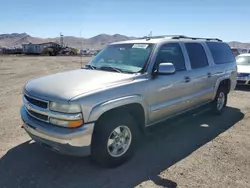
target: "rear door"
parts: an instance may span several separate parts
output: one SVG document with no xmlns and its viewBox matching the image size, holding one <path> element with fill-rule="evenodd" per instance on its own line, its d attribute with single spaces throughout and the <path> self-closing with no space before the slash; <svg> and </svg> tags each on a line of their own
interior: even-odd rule
<svg viewBox="0 0 250 188">
<path fill-rule="evenodd" d="M 189 100 L 192 102 L 192 106 L 195 106 L 200 105 L 209 101 L 212 99 L 213 91 L 212 73 L 211 62 L 209 62 L 204 46 L 205 45 L 204 43 L 194 42 L 188 42 L 184 44 L 186 49 L 187 55 L 189 59 L 190 67 L 190 71 L 188 71 L 188 78 L 189 78 L 192 85 L 193 91 L 192 96 L 192 100 Z"/>
</svg>

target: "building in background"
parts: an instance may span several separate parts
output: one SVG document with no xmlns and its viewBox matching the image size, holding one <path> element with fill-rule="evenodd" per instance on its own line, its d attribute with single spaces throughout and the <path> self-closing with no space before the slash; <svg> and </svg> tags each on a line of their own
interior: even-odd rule
<svg viewBox="0 0 250 188">
<path fill-rule="evenodd" d="M 46 54 L 48 48 L 49 49 L 58 49 L 58 50 L 60 49 L 60 45 L 54 42 L 49 42 L 45 43 L 35 44 L 30 43 L 28 44 L 24 44 L 22 45 L 23 49 L 23 53 L 26 54 L 35 54 L 37 55 L 42 54 Z M 52 54 L 51 54 L 49 55 L 54 55 Z M 49 54 L 49 51 L 48 52 Z"/>
</svg>

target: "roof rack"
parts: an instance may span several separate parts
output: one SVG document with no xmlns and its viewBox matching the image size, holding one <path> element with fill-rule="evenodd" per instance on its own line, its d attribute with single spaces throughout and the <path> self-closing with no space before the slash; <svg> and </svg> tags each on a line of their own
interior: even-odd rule
<svg viewBox="0 0 250 188">
<path fill-rule="evenodd" d="M 199 40 L 213 41 L 217 41 L 222 42 L 222 40 L 217 38 L 204 38 L 190 37 L 183 35 L 163 35 L 159 36 L 146 36 L 139 39 L 144 39 L 148 40 L 153 39 L 162 38 L 177 39 L 184 39 Z"/>
<path fill-rule="evenodd" d="M 161 35 L 159 36 L 145 36 L 141 38 L 138 39 L 144 39 L 148 40 L 152 39 L 165 38 L 170 38 L 171 39 L 175 37 L 187 37 L 183 35 Z"/>
<path fill-rule="evenodd" d="M 222 42 L 222 40 L 217 38 L 204 38 L 190 37 L 180 35 L 180 36 L 173 37 L 172 39 L 186 39 L 197 40 L 201 40 L 214 41 L 214 40 L 217 41 Z"/>
</svg>

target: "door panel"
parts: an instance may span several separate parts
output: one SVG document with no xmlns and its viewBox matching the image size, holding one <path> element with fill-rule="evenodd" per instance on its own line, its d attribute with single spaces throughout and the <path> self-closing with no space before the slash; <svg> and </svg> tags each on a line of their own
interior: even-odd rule
<svg viewBox="0 0 250 188">
<path fill-rule="evenodd" d="M 188 71 L 182 71 L 172 75 L 160 75 L 153 79 L 149 81 L 149 84 L 147 88 L 147 94 L 146 99 L 150 107 L 150 113 L 149 118 L 150 124 L 159 121 L 184 110 L 187 110 L 190 106 L 189 101 L 192 97 L 193 92 L 192 82 L 185 82 L 185 78 Z"/>
<path fill-rule="evenodd" d="M 194 89 L 193 99 L 192 100 L 193 105 L 196 106 L 209 101 L 211 100 L 213 93 L 213 74 L 211 66 L 208 60 L 208 58 L 203 45 L 199 43 L 195 42 L 191 42 L 193 43 L 185 43 L 185 45 L 189 59 L 190 65 L 191 70 L 188 71 L 189 76 Z"/>
<path fill-rule="evenodd" d="M 199 105 L 202 103 L 209 102 L 207 101 L 211 100 L 213 93 L 213 83 L 212 72 L 210 77 L 208 74 L 210 69 L 208 68 L 210 67 L 206 67 L 204 68 L 197 69 L 193 70 L 190 70 L 188 74 L 190 77 L 190 81 L 192 85 L 194 90 L 192 102 L 194 106 Z"/>
<path fill-rule="evenodd" d="M 171 63 L 175 66 L 176 72 L 172 75 L 157 75 L 151 78 L 148 85 L 147 90 L 146 100 L 150 107 L 149 119 L 149 123 L 151 124 L 164 119 L 177 113 L 180 113 L 192 107 L 192 103 L 191 103 L 193 95 L 195 92 L 194 87 L 192 84 L 192 80 L 190 77 L 188 69 L 190 69 L 187 59 L 186 54 L 184 57 L 183 50 L 183 45 L 178 43 L 170 43 L 168 42 L 160 47 L 154 63 L 154 67 L 153 72 L 157 71 L 159 63 Z"/>
</svg>

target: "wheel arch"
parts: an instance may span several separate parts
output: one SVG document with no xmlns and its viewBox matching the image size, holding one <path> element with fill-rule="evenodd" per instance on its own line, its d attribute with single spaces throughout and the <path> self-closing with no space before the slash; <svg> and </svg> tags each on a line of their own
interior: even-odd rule
<svg viewBox="0 0 250 188">
<path fill-rule="evenodd" d="M 128 96 L 111 100 L 109 101 L 104 102 L 95 106 L 92 110 L 89 117 L 88 122 L 98 121 L 105 116 L 111 113 L 122 113 L 126 112 L 128 113 L 134 118 L 138 125 L 140 129 L 143 129 L 146 123 L 148 118 L 147 105 L 141 95 L 131 95 L 133 96 Z"/>
<path fill-rule="evenodd" d="M 213 99 L 216 97 L 216 94 L 218 90 L 220 87 L 224 87 L 226 91 L 226 95 L 227 94 L 230 92 L 231 88 L 232 82 L 230 78 L 231 77 L 224 77 L 222 78 L 217 80 L 217 83 L 216 83 L 214 92 Z"/>
</svg>

